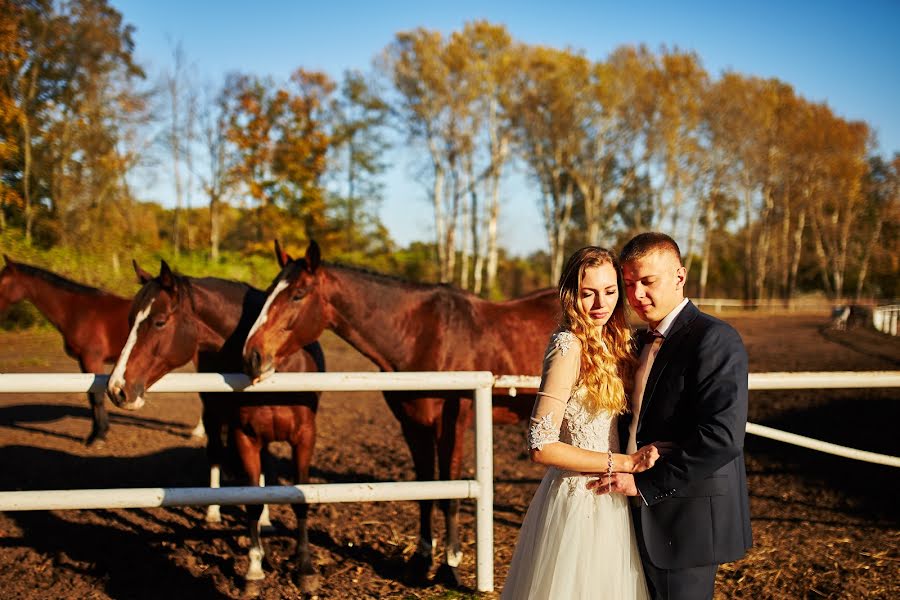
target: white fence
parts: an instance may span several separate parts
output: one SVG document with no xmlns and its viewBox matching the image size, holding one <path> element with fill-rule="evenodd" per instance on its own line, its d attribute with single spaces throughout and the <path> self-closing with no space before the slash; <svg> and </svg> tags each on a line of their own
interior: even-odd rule
<svg viewBox="0 0 900 600">
<path fill-rule="evenodd" d="M 895 305 L 878 306 L 873 309 L 873 324 L 876 329 L 882 332 L 894 336 L 898 336 L 898 320 L 900 320 L 900 305 L 894 304 Z"/>
<path fill-rule="evenodd" d="M 0 511 L 29 510 L 126 508 L 219 504 L 228 505 L 254 503 L 309 503 L 472 498 L 476 500 L 476 579 L 478 591 L 493 591 L 493 491 L 491 387 L 508 388 L 514 396 L 517 388 L 536 389 L 540 378 L 524 376 L 492 376 L 490 372 L 339 373 L 279 373 L 252 387 L 246 376 L 238 374 L 169 374 L 152 386 L 149 392 L 306 391 L 428 390 L 475 390 L 475 442 L 476 480 L 347 484 L 313 484 L 290 486 L 203 488 L 150 488 L 0 492 Z M 810 372 L 749 374 L 749 388 L 755 390 L 900 387 L 900 371 L 886 372 Z M 58 392 L 62 393 L 103 392 L 108 378 L 102 374 L 0 374 L 0 393 Z M 900 467 L 900 458 L 848 448 L 749 423 L 746 432 L 846 457 Z"/>
<path fill-rule="evenodd" d="M 493 489 L 491 388 L 495 377 L 489 372 L 447 372 L 379 373 L 338 372 L 334 373 L 278 373 L 252 387 L 246 376 L 238 374 L 168 374 L 149 388 L 148 392 L 228 392 L 414 390 L 474 390 L 476 480 L 417 482 L 387 482 L 356 484 L 312 484 L 289 486 L 206 488 L 152 488 L 0 492 L 0 510 L 30 510 L 128 508 L 216 504 L 353 502 L 472 498 L 476 500 L 476 583 L 478 591 L 493 591 Z M 0 374 L 0 393 L 56 392 L 60 393 L 99 392 L 105 390 L 108 376 L 88 374 Z"/>
</svg>

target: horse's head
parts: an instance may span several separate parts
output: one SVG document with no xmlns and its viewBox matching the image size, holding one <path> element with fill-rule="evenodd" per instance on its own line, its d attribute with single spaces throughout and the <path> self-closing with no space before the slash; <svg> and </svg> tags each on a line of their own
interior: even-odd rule
<svg viewBox="0 0 900 600">
<path fill-rule="evenodd" d="M 162 261 L 159 275 L 154 277 L 133 263 L 139 282 L 143 285 L 133 300 L 129 318 L 131 328 L 129 336 L 109 379 L 107 393 L 114 405 L 128 409 L 139 409 L 144 403 L 143 396 L 147 388 L 168 372 L 187 363 L 196 355 L 198 343 L 198 330 L 193 314 L 193 301 L 189 282 L 184 277 L 173 274 L 166 262 Z"/>
<path fill-rule="evenodd" d="M 16 264 L 10 258 L 4 254 L 5 265 L 0 274 L 0 313 L 4 312 L 10 306 L 20 301 L 24 298 L 25 290 L 19 283 L 16 276 L 17 274 Z"/>
<path fill-rule="evenodd" d="M 276 240 L 275 251 L 281 270 L 268 290 L 268 297 L 246 340 L 243 355 L 245 372 L 255 381 L 266 377 L 275 371 L 274 366 L 282 358 L 295 353 L 302 347 L 318 339 L 327 324 L 326 308 L 327 304 L 322 293 L 323 270 L 319 269 L 321 261 L 319 247 L 315 241 L 311 241 L 303 258 L 293 259 L 281 249 Z"/>
</svg>

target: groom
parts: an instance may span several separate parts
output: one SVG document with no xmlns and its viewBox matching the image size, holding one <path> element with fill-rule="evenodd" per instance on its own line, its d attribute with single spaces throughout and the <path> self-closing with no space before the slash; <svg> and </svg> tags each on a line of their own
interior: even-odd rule
<svg viewBox="0 0 900 600">
<path fill-rule="evenodd" d="M 597 494 L 612 492 L 633 496 L 635 531 L 647 580 L 653 599 L 712 599 L 717 565 L 739 559 L 752 544 L 743 450 L 747 413 L 748 387 L 747 355 L 740 337 L 731 326 L 699 311 L 684 295 L 686 274 L 676 242 L 662 233 L 642 233 L 628 242 L 619 255 L 628 302 L 649 328 L 638 348 L 640 355 L 632 397 L 632 412 L 619 421 L 620 437 L 627 453 L 653 441 L 671 442 L 674 448 L 651 469 L 642 473 L 604 475 L 590 484 Z"/>
</svg>

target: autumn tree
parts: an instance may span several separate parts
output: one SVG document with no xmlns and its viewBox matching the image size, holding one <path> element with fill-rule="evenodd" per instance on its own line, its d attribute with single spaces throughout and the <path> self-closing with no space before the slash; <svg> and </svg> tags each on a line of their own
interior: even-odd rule
<svg viewBox="0 0 900 600">
<path fill-rule="evenodd" d="M 205 159 L 201 171 L 200 182 L 208 201 L 210 257 L 212 261 L 218 261 L 222 237 L 222 208 L 230 189 L 228 177 L 230 155 L 227 138 L 227 90 L 214 92 L 207 89 L 205 101 L 200 104 L 198 116 L 201 142 Z"/>
<path fill-rule="evenodd" d="M 339 94 L 333 101 L 332 139 L 329 160 L 329 171 L 337 189 L 329 199 L 329 222 L 338 243 L 338 249 L 344 254 L 358 253 L 366 254 L 377 251 L 369 246 L 379 245 L 382 252 L 387 239 L 387 232 L 377 215 L 383 195 L 383 184 L 379 178 L 387 168 L 384 156 L 391 147 L 385 135 L 391 108 L 376 89 L 376 84 L 358 71 L 349 71 L 344 74 Z"/>
<path fill-rule="evenodd" d="M 0 232 L 6 229 L 6 217 L 7 207 L 22 208 L 22 198 L 18 190 L 16 174 L 21 170 L 17 160 L 20 154 L 17 125 L 23 119 L 22 108 L 16 101 L 12 77 L 20 69 L 22 64 L 27 58 L 27 53 L 22 44 L 21 30 L 24 13 L 21 3 L 8 0 L 0 0 Z"/>
<path fill-rule="evenodd" d="M 451 282 L 456 271 L 457 249 L 462 250 L 463 268 L 460 274 L 462 279 L 467 278 L 469 247 L 465 237 L 471 230 L 472 204 L 464 202 L 474 191 L 477 180 L 474 164 L 477 138 L 483 116 L 475 103 L 481 96 L 482 87 L 473 76 L 474 57 L 465 39 L 457 35 L 446 41 L 441 34 L 420 28 L 410 32 L 400 32 L 382 54 L 381 68 L 391 82 L 398 98 L 395 106 L 406 138 L 413 144 L 424 146 L 428 152 L 431 194 L 434 217 L 439 277 L 442 282 Z M 471 226 L 460 225 L 468 219 Z"/>
<path fill-rule="evenodd" d="M 174 252 L 178 254 L 184 245 L 190 250 L 192 246 L 191 224 L 187 219 L 182 224 L 185 203 L 190 214 L 192 183 L 194 142 L 196 138 L 197 93 L 190 83 L 192 79 L 182 45 L 178 42 L 172 50 L 172 67 L 163 74 L 163 86 L 165 90 L 168 122 L 165 138 L 165 144 L 170 155 L 172 168 L 171 172 L 174 195 L 174 219 L 171 238 Z M 182 228 L 186 230 L 187 239 L 183 241 L 181 237 Z"/>
<path fill-rule="evenodd" d="M 288 84 L 279 86 L 271 80 L 247 75 L 231 75 L 226 83 L 227 139 L 234 149 L 235 160 L 230 164 L 228 178 L 251 198 L 257 209 L 256 242 L 267 244 L 272 237 L 277 237 L 277 216 L 269 207 L 279 208 L 302 221 L 305 237 L 312 237 L 324 228 L 325 201 L 322 177 L 327 165 L 326 158 L 331 138 L 327 129 L 328 117 L 327 113 L 334 85 L 325 74 L 298 69 L 292 74 Z"/>
<path fill-rule="evenodd" d="M 511 157 L 512 126 L 509 111 L 512 105 L 513 77 L 511 66 L 518 48 L 505 28 L 481 20 L 466 24 L 462 32 L 454 35 L 453 39 L 467 51 L 466 74 L 477 93 L 473 94 L 473 111 L 482 130 L 475 133 L 475 152 L 481 156 L 481 164 L 469 177 L 470 184 L 472 243 L 474 258 L 472 290 L 477 294 L 493 292 L 496 288 L 499 257 L 498 236 L 501 202 L 501 183 L 505 168 Z"/>
<path fill-rule="evenodd" d="M 869 159 L 869 166 L 864 183 L 865 205 L 859 220 L 861 226 L 857 229 L 860 234 L 858 244 L 860 251 L 859 264 L 857 272 L 856 293 L 857 300 L 862 299 L 873 258 L 879 254 L 885 254 L 884 249 L 888 250 L 887 254 L 892 254 L 890 244 L 892 236 L 883 236 L 885 228 L 896 230 L 899 222 L 898 213 L 900 206 L 900 154 L 895 154 L 892 161 L 888 162 L 879 156 L 874 156 Z"/>
<path fill-rule="evenodd" d="M 562 269 L 571 228 L 577 183 L 573 177 L 578 150 L 583 142 L 584 90 L 588 88 L 592 65 L 584 56 L 567 51 L 535 46 L 523 49 L 521 61 L 515 65 L 517 76 L 515 83 L 516 104 L 511 112 L 517 143 L 533 178 L 540 188 L 542 214 L 549 247 L 551 269 L 549 275 L 549 282 L 557 281 Z"/>
<path fill-rule="evenodd" d="M 101 238 L 84 234 L 88 228 L 101 224 L 111 226 L 126 208 L 118 205 L 128 201 L 124 176 L 138 159 L 123 142 L 124 132 L 131 131 L 146 112 L 146 99 L 134 85 L 144 74 L 133 60 L 132 28 L 123 23 L 121 15 L 104 0 L 82 0 L 60 4 L 37 0 L 23 4 L 17 29 L 25 59 L 8 64 L 4 86 L 19 109 L 17 127 L 13 133 L 18 151 L 17 190 L 22 197 L 25 239 L 31 240 L 38 212 L 46 214 L 56 231 L 50 236 L 85 243 L 98 243 Z"/>
</svg>

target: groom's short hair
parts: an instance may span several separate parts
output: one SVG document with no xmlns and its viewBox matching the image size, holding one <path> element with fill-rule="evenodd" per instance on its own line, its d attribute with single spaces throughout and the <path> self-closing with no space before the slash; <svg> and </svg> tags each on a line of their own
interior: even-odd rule
<svg viewBox="0 0 900 600">
<path fill-rule="evenodd" d="M 626 262 L 643 258 L 649 254 L 658 251 L 669 252 L 676 256 L 680 266 L 683 266 L 680 250 L 676 242 L 669 235 L 658 232 L 646 232 L 637 235 L 625 244 L 620 253 L 619 260 L 619 264 L 624 266 Z"/>
</svg>

